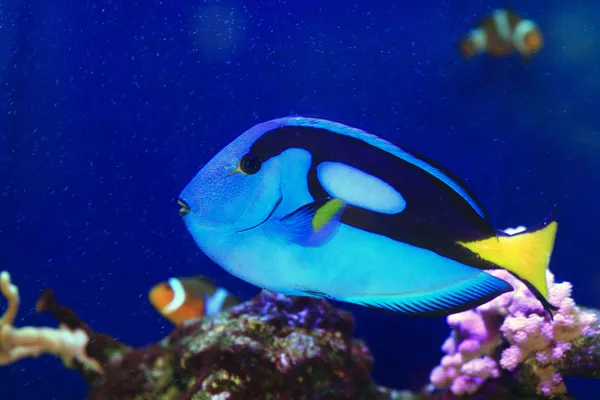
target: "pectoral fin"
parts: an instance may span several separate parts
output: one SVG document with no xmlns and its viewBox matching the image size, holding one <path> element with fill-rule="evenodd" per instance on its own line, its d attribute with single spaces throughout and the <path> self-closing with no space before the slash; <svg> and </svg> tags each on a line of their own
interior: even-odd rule
<svg viewBox="0 0 600 400">
<path fill-rule="evenodd" d="M 301 207 L 284 217 L 279 221 L 282 232 L 288 241 L 307 247 L 312 247 L 321 246 L 328 242 L 336 233 L 340 224 L 340 219 L 346 204 L 342 199 L 323 199 L 305 205 Z"/>
</svg>

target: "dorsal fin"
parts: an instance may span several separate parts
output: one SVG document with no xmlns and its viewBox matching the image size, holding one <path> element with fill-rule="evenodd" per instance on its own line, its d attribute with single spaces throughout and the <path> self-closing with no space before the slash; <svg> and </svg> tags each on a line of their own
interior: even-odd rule
<svg viewBox="0 0 600 400">
<path fill-rule="evenodd" d="M 442 182 L 462 197 L 479 216 L 487 221 L 488 217 L 483 207 L 468 187 L 460 179 L 440 165 L 414 152 L 404 149 L 388 140 L 382 138 L 376 135 L 368 133 L 360 129 L 355 128 L 339 123 L 322 119 L 303 117 L 288 117 L 279 119 L 282 126 L 288 126 L 309 127 L 313 128 L 324 129 L 337 134 L 355 138 L 380 149 L 413 165 L 424 171 Z"/>
</svg>

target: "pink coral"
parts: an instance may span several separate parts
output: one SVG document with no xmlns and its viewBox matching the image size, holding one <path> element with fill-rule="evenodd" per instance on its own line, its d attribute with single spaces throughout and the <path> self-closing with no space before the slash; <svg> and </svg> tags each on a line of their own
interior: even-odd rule
<svg viewBox="0 0 600 400">
<path fill-rule="evenodd" d="M 509 312 L 500 328 L 500 330 L 510 346 L 501 353 L 500 364 L 502 368 L 512 371 L 525 361 L 530 362 L 532 368 L 540 378 L 537 392 L 548 396 L 556 394 L 566 393 L 566 387 L 556 365 L 570 349 L 572 341 L 592 333 L 598 321 L 596 315 L 581 311 L 571 297 L 572 286 L 569 282 L 555 283 L 553 275 L 548 271 L 547 276 L 549 291 L 548 299 L 550 303 L 558 307 L 553 320 L 549 319 L 537 309 L 529 310 L 524 306 L 534 300 L 534 296 L 521 281 L 510 282 L 515 288 L 516 293 L 511 304 L 508 308 Z M 494 275 L 506 280 L 509 275 L 506 271 L 496 271 Z"/>
<path fill-rule="evenodd" d="M 451 335 L 444 343 L 442 350 L 447 354 L 441 359 L 441 364 L 432 371 L 430 378 L 433 385 L 440 388 L 450 386 L 453 393 L 457 395 L 470 394 L 476 392 L 486 379 L 491 377 L 495 378 L 500 375 L 499 368 L 495 360 L 490 357 L 494 351 L 503 341 L 499 329 L 501 321 L 491 313 L 483 313 L 476 310 L 469 310 L 461 313 L 451 315 L 447 317 L 447 322 L 453 329 Z"/>
<path fill-rule="evenodd" d="M 553 274 L 547 271 L 547 281 L 549 289 L 548 301 L 559 308 L 553 320 L 549 318 L 542 305 L 523 283 L 505 270 L 493 270 L 487 272 L 510 283 L 516 290 L 504 294 L 472 310 L 448 316 L 447 321 L 452 330 L 451 334 L 442 347 L 444 355 L 439 366 L 432 371 L 430 379 L 433 386 L 439 388 L 449 388 L 455 395 L 474 394 L 488 378 L 498 378 L 502 369 L 512 371 L 523 363 L 527 362 L 539 379 L 537 393 L 549 396 L 567 391 L 557 365 L 571 348 L 573 342 L 585 335 L 597 334 L 597 317 L 593 314 L 582 311 L 571 297 L 572 286 L 569 282 L 555 283 Z M 504 348 L 499 359 L 494 358 L 500 345 Z"/>
</svg>

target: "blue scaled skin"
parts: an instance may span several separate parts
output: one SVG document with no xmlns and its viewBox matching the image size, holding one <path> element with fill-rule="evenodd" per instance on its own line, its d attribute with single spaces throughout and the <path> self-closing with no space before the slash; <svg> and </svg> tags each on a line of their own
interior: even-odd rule
<svg viewBox="0 0 600 400">
<path fill-rule="evenodd" d="M 548 310 L 555 308 L 547 302 L 546 271 L 554 243 L 557 223 L 550 217 L 534 227 L 512 237 L 490 226 L 483 208 L 467 187 L 443 167 L 375 135 L 335 122 L 315 118 L 289 117 L 268 121 L 250 128 L 211 159 L 182 191 L 179 202 L 183 219 L 199 248 L 216 263 L 235 276 L 259 287 L 289 295 L 320 297 L 414 315 L 445 315 L 474 307 L 513 289 L 508 283 L 486 273 L 485 269 L 503 268 L 516 275 L 526 283 Z"/>
</svg>

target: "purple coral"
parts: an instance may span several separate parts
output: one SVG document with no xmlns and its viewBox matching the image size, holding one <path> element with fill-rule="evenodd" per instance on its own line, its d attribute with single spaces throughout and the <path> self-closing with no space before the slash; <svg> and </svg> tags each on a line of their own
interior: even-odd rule
<svg viewBox="0 0 600 400">
<path fill-rule="evenodd" d="M 566 387 L 563 382 L 563 378 L 557 366 L 571 348 L 574 341 L 582 337 L 591 335 L 597 332 L 597 318 L 595 314 L 584 312 L 575 303 L 571 297 L 572 285 L 567 282 L 555 284 L 553 275 L 548 271 L 549 301 L 559 308 L 552 321 L 536 313 L 531 313 L 525 305 L 530 304 L 532 295 L 521 282 L 511 284 L 521 286 L 516 290 L 523 295 L 523 300 L 519 303 L 514 301 L 509 308 L 509 313 L 500 329 L 510 346 L 502 352 L 500 363 L 501 367 L 510 371 L 514 370 L 522 363 L 527 360 L 541 378 L 537 388 L 538 392 L 545 395 L 552 395 L 566 392 Z"/>
<path fill-rule="evenodd" d="M 437 388 L 449 388 L 454 395 L 471 394 L 477 392 L 488 379 L 501 377 L 502 370 L 512 372 L 522 365 L 527 365 L 529 374 L 536 377 L 536 393 L 550 396 L 567 392 L 561 372 L 561 366 L 565 364 L 569 352 L 578 341 L 599 334 L 598 320 L 595 314 L 581 310 L 571 297 L 571 284 L 567 282 L 555 283 L 553 275 L 548 271 L 549 302 L 559 308 L 553 320 L 548 318 L 542 305 L 522 282 L 504 270 L 487 271 L 493 275 L 510 283 L 516 289 L 474 309 L 449 316 L 446 321 L 452 328 L 452 333 L 442 347 L 445 354 L 440 365 L 433 369 L 430 378 L 432 385 Z"/>
<path fill-rule="evenodd" d="M 345 313 L 336 312 L 336 310 L 328 301 L 315 301 L 315 299 L 310 297 L 291 297 L 265 290 L 261 296 L 257 296 L 252 302 L 245 302 L 236 307 L 231 310 L 231 314 L 236 317 L 245 314 L 250 314 L 260 316 L 261 322 L 281 327 L 313 329 L 318 328 L 332 330 L 347 330 L 348 320 Z M 353 321 L 352 319 L 350 330 L 353 330 Z"/>
<path fill-rule="evenodd" d="M 441 388 L 450 386 L 453 393 L 457 395 L 471 394 L 477 391 L 482 384 L 489 378 L 497 378 L 500 374 L 497 362 L 490 357 L 502 342 L 502 338 L 499 332 L 501 322 L 496 315 L 488 313 L 481 313 L 476 310 L 470 310 L 462 313 L 450 315 L 447 319 L 448 323 L 453 329 L 451 334 L 442 345 L 442 349 L 446 354 L 442 359 L 440 365 L 433 369 L 430 378 L 434 386 Z"/>
</svg>

